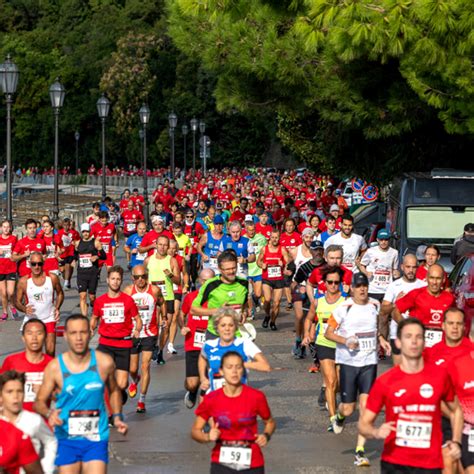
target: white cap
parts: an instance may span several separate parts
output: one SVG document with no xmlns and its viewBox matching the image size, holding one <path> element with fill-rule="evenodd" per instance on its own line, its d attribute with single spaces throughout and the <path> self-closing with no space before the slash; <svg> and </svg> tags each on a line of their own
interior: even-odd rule
<svg viewBox="0 0 474 474">
<path fill-rule="evenodd" d="M 339 211 L 339 206 L 336 204 L 332 204 L 334 205 L 331 205 L 329 212 L 338 211 Z"/>
<path fill-rule="evenodd" d="M 306 227 L 302 232 L 301 236 L 309 235 L 307 234 L 314 236 L 314 230 L 310 227 Z"/>
<path fill-rule="evenodd" d="M 253 222 L 253 216 L 251 214 L 247 214 L 245 217 L 244 221 L 247 222 Z"/>
<path fill-rule="evenodd" d="M 80 228 L 81 232 L 87 231 L 90 232 L 91 228 L 90 229 L 90 224 L 86 223 L 82 223 Z"/>
<path fill-rule="evenodd" d="M 158 215 L 153 215 L 151 219 L 152 223 L 154 222 L 158 222 L 159 221 L 164 222 L 164 218 L 163 217 Z"/>
</svg>

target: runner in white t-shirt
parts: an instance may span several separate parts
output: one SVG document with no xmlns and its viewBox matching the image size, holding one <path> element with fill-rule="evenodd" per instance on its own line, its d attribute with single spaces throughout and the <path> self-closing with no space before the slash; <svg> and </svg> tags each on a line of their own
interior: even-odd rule
<svg viewBox="0 0 474 474">
<path fill-rule="evenodd" d="M 386 229 L 379 229 L 377 236 L 378 245 L 374 247 L 369 248 L 362 258 L 358 268 L 369 277 L 369 296 L 381 302 L 388 286 L 392 280 L 400 276 L 398 269 L 399 263 L 399 258 L 398 251 L 389 246 L 390 232 Z"/>
<path fill-rule="evenodd" d="M 345 418 L 351 415 L 355 411 L 358 395 L 360 411 L 364 409 L 368 394 L 377 376 L 377 352 L 378 344 L 390 354 L 390 344 L 382 337 L 378 335 L 378 316 L 380 305 L 376 299 L 369 299 L 368 292 L 369 281 L 366 275 L 362 273 L 356 273 L 353 277 L 351 287 L 351 297 L 337 307 L 328 320 L 325 335 L 327 339 L 336 342 L 336 362 L 340 368 L 340 383 L 341 401 L 336 414 L 331 419 L 332 427 L 335 434 L 339 434 L 343 431 Z M 371 463 L 365 454 L 365 438 L 358 434 L 355 452 L 355 466 L 367 466 Z"/>
<path fill-rule="evenodd" d="M 402 277 L 391 282 L 387 288 L 382 303 L 380 313 L 380 331 L 383 336 L 387 338 L 389 318 L 395 306 L 395 301 L 413 290 L 427 285 L 425 281 L 416 278 L 417 266 L 418 266 L 416 256 L 412 254 L 407 254 L 403 259 L 401 267 L 403 275 Z M 401 360 L 400 350 L 395 346 L 395 340 L 397 337 L 397 323 L 392 319 L 390 323 L 390 342 L 392 350 L 392 356 L 394 365 L 399 365 Z M 403 316 L 406 318 L 410 315 L 407 311 Z"/>
<path fill-rule="evenodd" d="M 328 238 L 325 242 L 324 247 L 325 249 L 332 245 L 339 245 L 343 247 L 343 260 L 342 264 L 351 271 L 358 272 L 357 267 L 360 261 L 360 259 L 364 254 L 367 249 L 367 245 L 363 237 L 353 232 L 354 226 L 352 215 L 346 214 L 342 217 L 341 232 L 338 233 Z"/>
</svg>

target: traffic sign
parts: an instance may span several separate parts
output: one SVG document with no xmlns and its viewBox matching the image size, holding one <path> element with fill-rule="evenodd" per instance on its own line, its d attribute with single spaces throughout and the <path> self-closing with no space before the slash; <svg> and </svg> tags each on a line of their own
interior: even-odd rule
<svg viewBox="0 0 474 474">
<path fill-rule="evenodd" d="M 377 186 L 371 184 L 367 184 L 362 188 L 362 192 L 361 192 L 364 199 L 368 202 L 372 202 L 376 200 L 377 200 L 379 193 Z"/>
<path fill-rule="evenodd" d="M 351 186 L 354 192 L 361 192 L 361 191 L 366 184 L 366 183 L 363 179 L 357 178 L 353 178 L 351 182 Z"/>
</svg>

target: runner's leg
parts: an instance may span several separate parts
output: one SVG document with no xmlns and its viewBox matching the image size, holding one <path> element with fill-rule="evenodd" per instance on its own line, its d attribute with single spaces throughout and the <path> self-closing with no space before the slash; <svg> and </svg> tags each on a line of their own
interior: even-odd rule
<svg viewBox="0 0 474 474">
<path fill-rule="evenodd" d="M 48 333 L 46 336 L 45 349 L 47 354 L 52 356 L 53 358 L 55 354 L 56 338 L 56 333 Z"/>
<path fill-rule="evenodd" d="M 336 400 L 337 378 L 336 366 L 334 361 L 330 359 L 324 359 L 320 360 L 320 364 L 321 370 L 323 377 L 324 382 L 326 399 L 328 407 L 329 415 L 331 416 L 335 415 L 336 411 Z"/>
<path fill-rule="evenodd" d="M 93 460 L 95 461 L 90 461 L 82 463 L 82 474 L 105 474 L 107 471 L 107 465 L 105 462 L 97 460 Z"/>
</svg>

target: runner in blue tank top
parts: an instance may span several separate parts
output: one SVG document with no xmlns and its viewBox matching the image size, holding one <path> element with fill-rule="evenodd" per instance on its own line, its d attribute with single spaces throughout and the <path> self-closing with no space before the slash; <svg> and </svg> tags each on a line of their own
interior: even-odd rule
<svg viewBox="0 0 474 474">
<path fill-rule="evenodd" d="M 203 268 L 207 269 L 208 268 L 214 271 L 215 275 L 219 275 L 219 271 L 217 263 L 217 256 L 221 242 L 224 236 L 223 230 L 224 224 L 224 219 L 218 215 L 214 217 L 214 229 L 204 234 L 199 241 L 197 249 L 202 261 Z"/>
<path fill-rule="evenodd" d="M 114 425 L 119 433 L 126 434 L 128 427 L 123 421 L 122 408 L 122 397 L 114 376 L 115 367 L 112 359 L 109 355 L 89 349 L 90 327 L 88 318 L 82 315 L 72 315 L 67 318 L 65 325 L 65 337 L 70 350 L 56 357 L 45 369 L 43 383 L 37 396 L 35 410 L 48 419 L 49 425 L 54 428 L 55 435 L 58 440 L 58 449 L 55 463 L 59 468 L 59 472 L 82 472 L 83 469 L 95 473 L 105 473 L 107 469 L 109 429 L 107 412 L 104 401 L 104 392 L 107 385 L 111 406 L 113 411 L 112 418 Z M 48 409 L 48 402 L 55 390 L 59 391 L 56 403 L 56 409 Z"/>
</svg>

